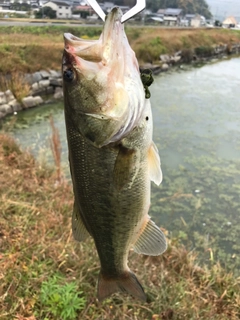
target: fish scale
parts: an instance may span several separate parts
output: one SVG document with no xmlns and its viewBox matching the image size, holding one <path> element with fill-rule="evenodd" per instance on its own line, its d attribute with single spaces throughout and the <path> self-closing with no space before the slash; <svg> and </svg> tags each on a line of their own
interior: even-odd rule
<svg viewBox="0 0 240 320">
<path fill-rule="evenodd" d="M 89 212 L 89 216 L 87 224 L 92 225 L 89 229 L 95 240 L 96 245 L 98 248 L 98 243 L 102 246 L 110 248 L 101 255 L 101 248 L 99 251 L 102 266 L 106 269 L 109 267 L 110 253 L 113 252 L 113 258 L 115 249 L 118 253 L 112 261 L 117 264 L 115 268 L 123 267 L 121 262 L 113 260 L 119 259 L 130 245 L 128 240 L 133 232 L 131 228 L 132 224 L 136 224 L 142 211 L 142 205 L 139 199 L 139 194 L 138 190 L 141 189 L 143 194 L 143 198 L 146 193 L 144 183 L 143 175 L 139 171 L 139 180 L 135 180 L 136 190 L 134 193 L 134 185 L 130 193 L 128 188 L 125 188 L 125 192 L 116 193 L 114 189 L 113 183 L 111 183 L 117 154 L 116 152 L 107 147 L 100 149 L 94 147 L 88 143 L 84 142 L 82 137 L 71 132 L 69 142 L 69 147 L 72 166 L 71 167 L 72 174 L 75 178 L 74 187 L 76 198 L 76 192 L 81 201 L 81 210 L 85 212 Z M 91 168 L 98 168 L 97 173 L 91 171 Z M 81 152 L 75 152 L 71 153 L 71 150 L 81 150 Z M 128 214 L 129 211 L 136 214 Z M 110 243 L 115 244 L 110 247 L 109 246 Z M 107 160 L 107 166 L 104 164 Z M 123 219 L 125 222 L 123 225 Z"/>
</svg>

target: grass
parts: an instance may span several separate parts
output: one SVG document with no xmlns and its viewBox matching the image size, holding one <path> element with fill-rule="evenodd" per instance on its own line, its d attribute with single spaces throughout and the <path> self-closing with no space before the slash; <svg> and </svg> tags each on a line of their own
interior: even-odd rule
<svg viewBox="0 0 240 320">
<path fill-rule="evenodd" d="M 21 102 L 23 98 L 27 96 L 30 92 L 30 85 L 26 82 L 24 74 L 23 74 L 19 72 L 10 72 L 6 78 L 4 75 L 0 75 L 0 90 L 2 91 L 11 90 L 11 91 L 18 102 Z"/>
<path fill-rule="evenodd" d="M 94 245 L 91 239 L 83 243 L 78 243 L 73 240 L 71 232 L 71 214 L 73 202 L 73 196 L 71 184 L 65 179 L 58 181 L 56 173 L 58 169 L 39 164 L 30 153 L 21 150 L 15 141 L 3 132 L 0 136 L 0 291 L 0 319 L 15 319 L 22 320 L 49 319 L 53 320 L 98 319 L 135 319 L 139 320 L 146 319 L 167 319 L 180 320 L 193 319 L 234 320 L 240 318 L 240 279 L 228 272 L 216 262 L 210 261 L 210 266 L 199 265 L 196 252 L 187 251 L 185 247 L 181 245 L 178 239 L 173 238 L 169 240 L 169 247 L 166 253 L 158 257 L 151 257 L 138 255 L 131 251 L 129 259 L 131 268 L 137 275 L 144 287 L 148 297 L 148 302 L 144 304 L 128 296 L 117 294 L 108 299 L 101 304 L 96 300 L 96 286 L 99 270 L 99 262 Z M 60 153 L 59 145 L 55 153 Z"/>
<path fill-rule="evenodd" d="M 56 317 L 59 317 L 64 320 L 71 319 L 76 319 L 78 310 L 84 310 L 86 302 L 85 298 L 79 296 L 84 292 L 79 292 L 76 282 L 71 282 L 66 284 L 62 284 L 59 282 L 65 282 L 64 278 L 55 275 L 42 283 L 41 290 L 40 299 L 41 303 L 46 310 L 46 316 L 52 315 Z"/>
<path fill-rule="evenodd" d="M 50 69 L 59 70 L 61 67 L 61 62 L 63 46 L 63 32 L 69 32 L 75 35 L 87 39 L 99 38 L 102 28 L 100 27 L 83 27 L 79 26 L 75 27 L 62 26 L 58 26 L 45 26 L 41 27 L 35 26 L 22 27 L 18 26 L 0 27 L 0 73 L 6 74 L 14 71 L 31 73 L 43 69 Z M 155 63 L 159 61 L 159 55 L 165 53 L 173 53 L 179 50 L 185 49 L 189 49 L 193 50 L 198 47 L 210 47 L 213 45 L 225 44 L 230 45 L 240 41 L 240 32 L 232 30 L 222 29 L 175 29 L 147 27 L 143 28 L 126 27 L 127 34 L 130 42 L 140 62 L 145 63 L 150 61 Z"/>
<path fill-rule="evenodd" d="M 135 51 L 140 63 L 150 62 L 157 63 L 159 60 L 159 55 L 167 53 L 172 54 L 180 50 L 191 49 L 193 52 L 195 48 L 203 46 L 204 47 L 211 48 L 216 45 L 225 44 L 229 45 L 233 43 L 240 43 L 240 32 L 233 32 L 233 30 L 219 29 L 171 29 L 155 28 L 147 29 L 142 29 L 138 38 L 132 40 L 131 35 L 133 31 L 129 30 L 129 36 L 131 44 Z"/>
</svg>

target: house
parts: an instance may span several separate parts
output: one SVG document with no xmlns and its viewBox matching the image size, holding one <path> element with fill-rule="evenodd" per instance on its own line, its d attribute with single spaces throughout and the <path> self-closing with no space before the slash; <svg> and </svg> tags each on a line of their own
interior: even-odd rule
<svg viewBox="0 0 240 320">
<path fill-rule="evenodd" d="M 15 14 L 21 15 L 23 16 L 27 14 L 29 12 L 25 11 L 19 11 L 10 9 L 11 5 L 11 3 L 0 3 L 0 13 L 4 15 L 4 18 L 8 18 L 10 16 L 8 15 Z"/>
<path fill-rule="evenodd" d="M 164 16 L 164 14 L 166 10 L 167 9 L 159 9 L 157 12 L 158 15 Z"/>
<path fill-rule="evenodd" d="M 161 15 L 157 13 L 147 13 L 149 14 L 145 14 L 145 22 L 148 23 L 163 24 L 163 15 Z"/>
<path fill-rule="evenodd" d="M 195 14 L 186 14 L 184 20 L 186 26 L 190 26 L 191 25 L 191 21 L 195 16 Z"/>
<path fill-rule="evenodd" d="M 78 12 L 79 14 L 78 18 L 81 17 L 81 18 L 85 18 L 94 14 L 94 11 L 91 6 L 87 5 L 78 5 L 73 8 L 73 12 L 75 13 Z"/>
<path fill-rule="evenodd" d="M 10 8 L 11 4 L 9 3 L 1 3 L 0 5 L 0 9 L 1 11 L 10 10 Z"/>
<path fill-rule="evenodd" d="M 56 11 L 56 17 L 62 19 L 68 19 L 72 17 L 72 11 L 70 3 L 62 1 L 58 1 L 52 0 L 53 1 L 49 1 L 45 3 L 44 3 L 43 7 L 50 7 L 54 10 Z"/>
<path fill-rule="evenodd" d="M 198 14 L 197 14 L 191 19 L 190 26 L 193 27 L 201 27 L 205 25 L 206 25 L 206 21 L 205 17 L 202 16 Z"/>
<path fill-rule="evenodd" d="M 164 24 L 166 25 L 173 26 L 179 25 L 182 17 L 182 9 L 169 8 L 165 9 L 159 9 L 156 14 L 163 15 Z"/>
<path fill-rule="evenodd" d="M 234 28 L 237 24 L 237 23 L 236 19 L 232 16 L 228 17 L 228 18 L 224 20 L 222 24 L 224 28 Z"/>
</svg>

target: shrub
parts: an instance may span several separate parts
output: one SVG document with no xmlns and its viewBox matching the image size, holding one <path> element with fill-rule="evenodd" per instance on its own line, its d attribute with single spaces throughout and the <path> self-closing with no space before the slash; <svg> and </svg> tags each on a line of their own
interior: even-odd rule
<svg viewBox="0 0 240 320">
<path fill-rule="evenodd" d="M 27 96 L 29 94 L 30 90 L 30 85 L 26 82 L 25 77 L 22 73 L 17 72 L 13 72 L 8 75 L 1 75 L 0 78 L 0 90 L 5 91 L 9 89 L 13 94 L 17 101 L 21 102 L 23 98 Z"/>
<path fill-rule="evenodd" d="M 211 56 L 213 52 L 213 48 L 211 47 L 205 46 L 201 46 L 196 48 L 195 49 L 196 56 L 197 55 L 201 57 L 207 57 Z"/>
</svg>

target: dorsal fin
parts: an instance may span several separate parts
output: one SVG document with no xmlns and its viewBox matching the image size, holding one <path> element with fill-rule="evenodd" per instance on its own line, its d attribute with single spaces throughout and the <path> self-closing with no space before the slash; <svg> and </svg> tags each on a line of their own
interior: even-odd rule
<svg viewBox="0 0 240 320">
<path fill-rule="evenodd" d="M 89 234 L 82 220 L 81 215 L 79 211 L 79 209 L 76 203 L 76 201 L 74 201 L 73 211 L 72 216 L 72 230 L 74 239 L 80 242 L 85 240 L 89 235 Z"/>
<path fill-rule="evenodd" d="M 162 254 L 167 248 L 167 244 L 166 239 L 164 234 L 158 226 L 149 218 L 148 222 L 145 225 L 142 231 L 133 248 L 136 253 L 141 254 L 156 256 Z"/>
<path fill-rule="evenodd" d="M 162 173 L 161 168 L 160 159 L 159 155 L 158 150 L 154 142 L 153 141 L 148 151 L 148 164 L 150 179 L 152 181 L 157 185 L 161 185 L 160 184 L 162 181 Z"/>
</svg>

